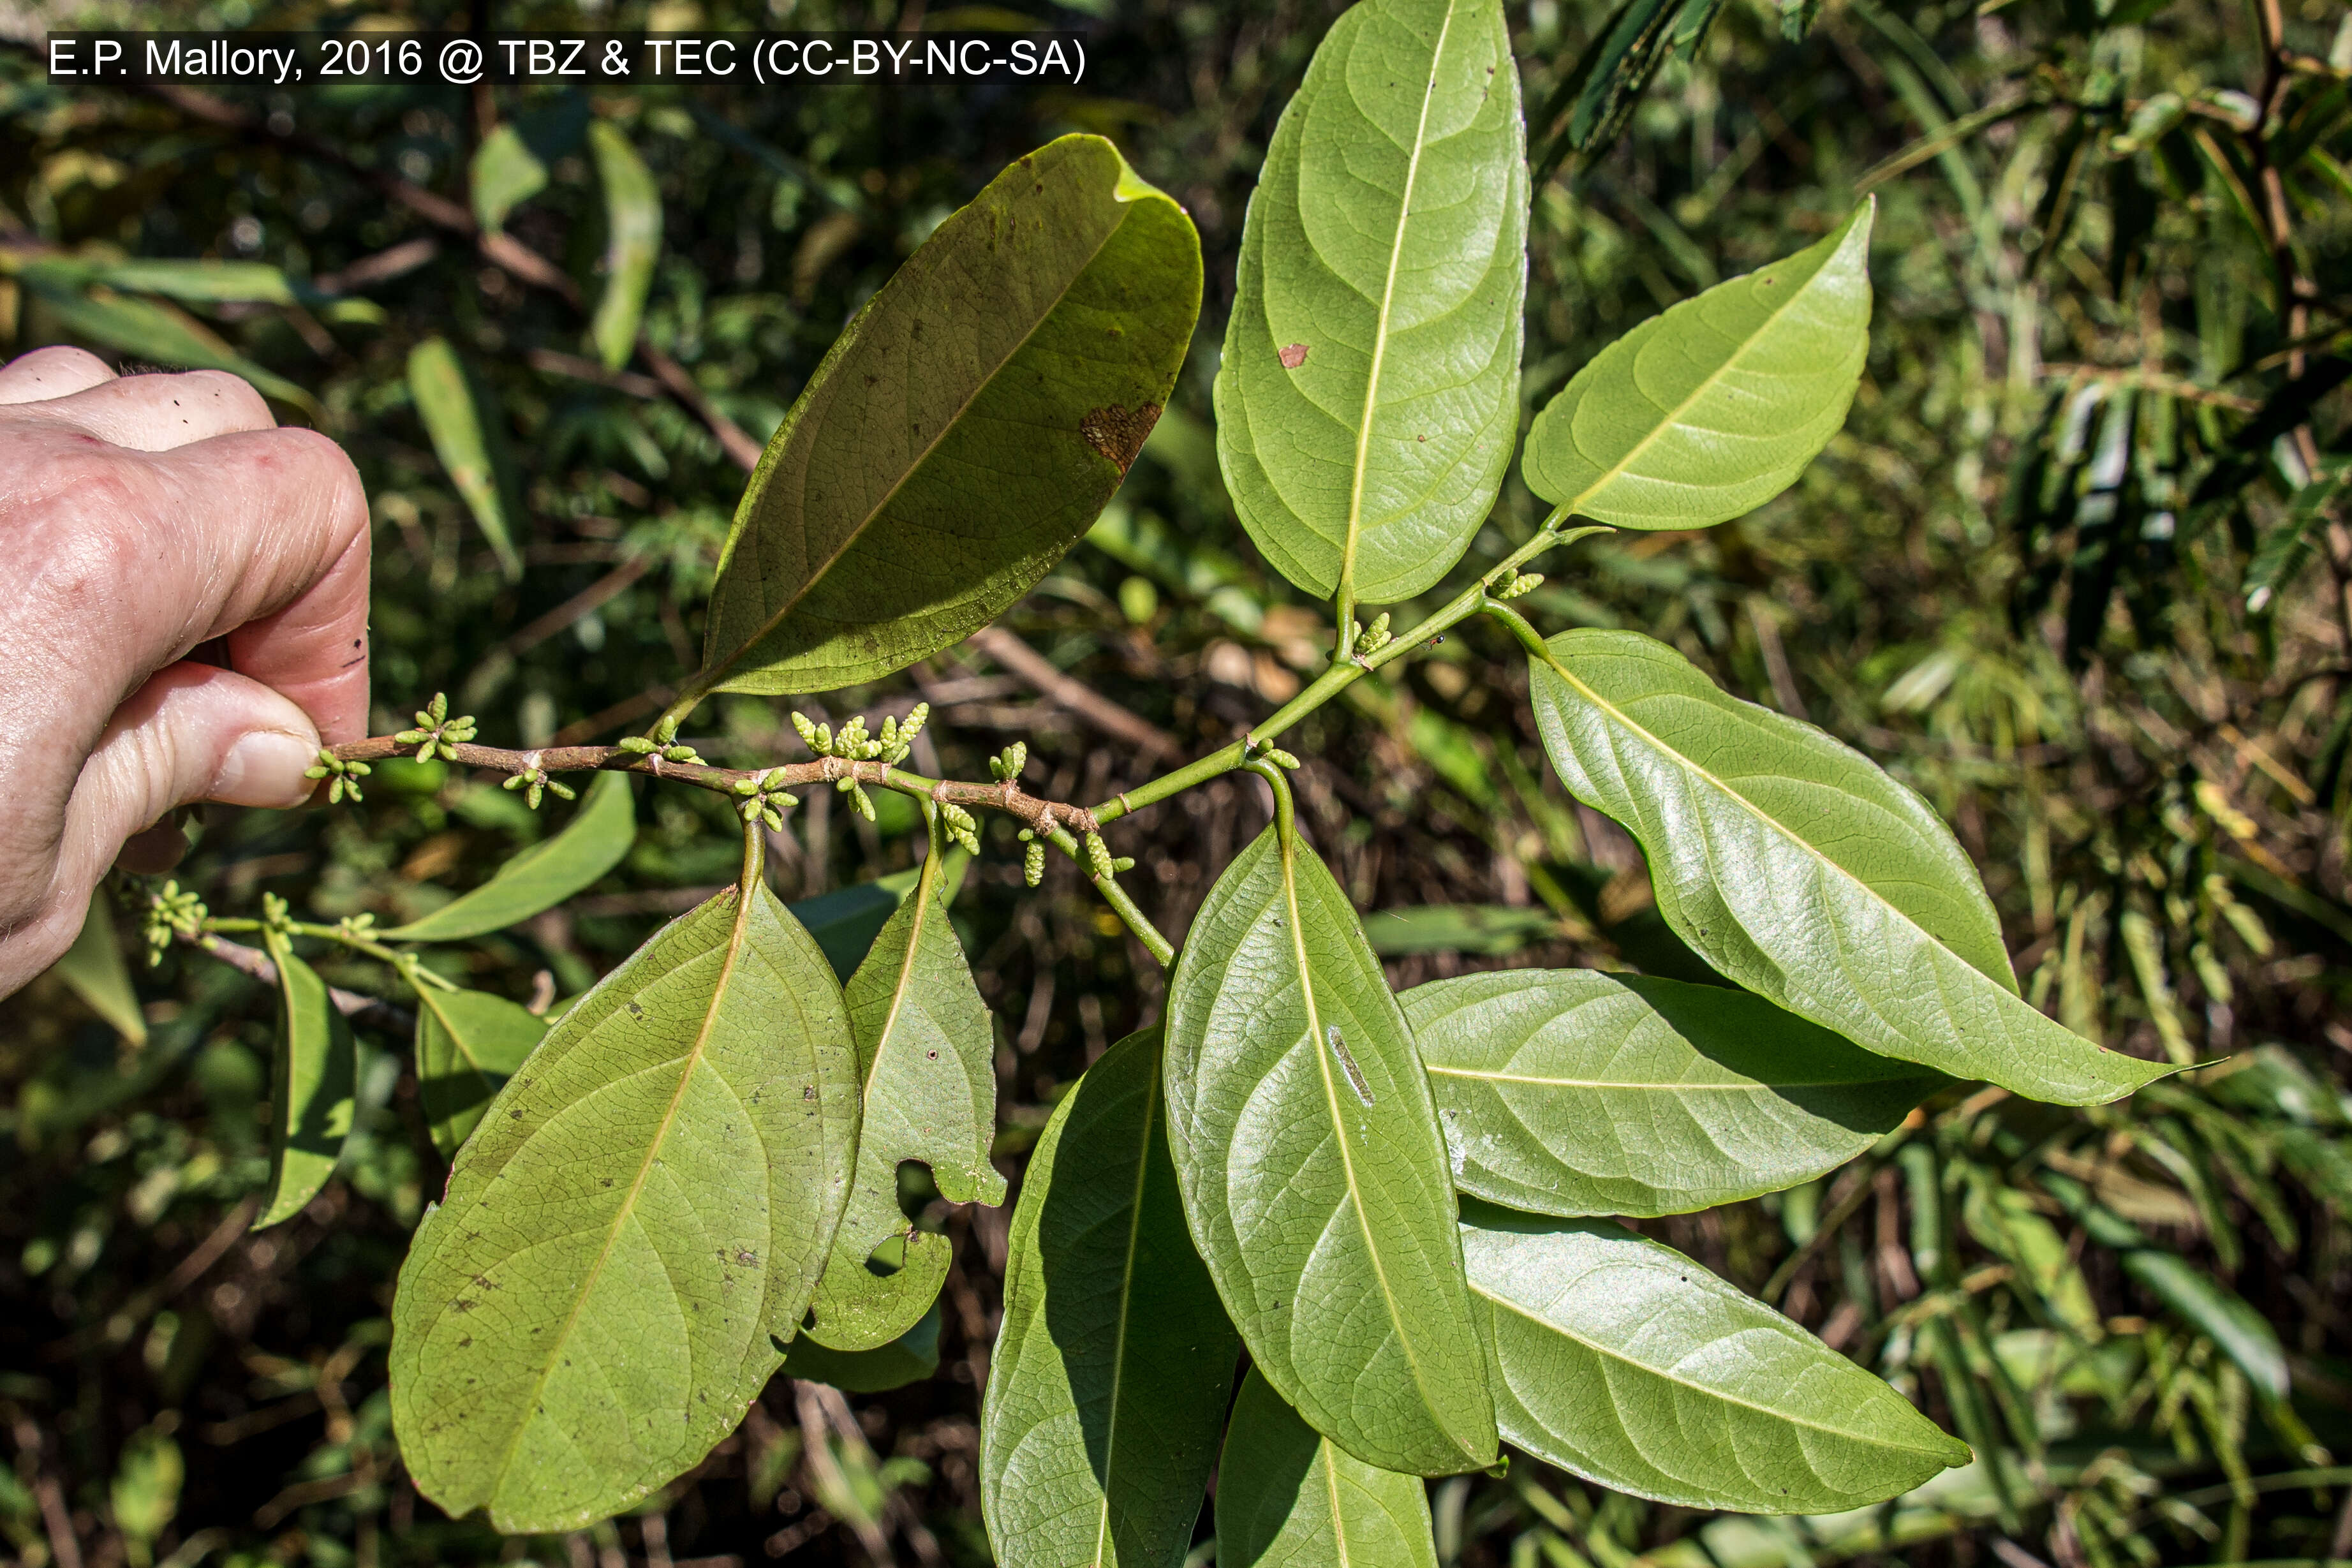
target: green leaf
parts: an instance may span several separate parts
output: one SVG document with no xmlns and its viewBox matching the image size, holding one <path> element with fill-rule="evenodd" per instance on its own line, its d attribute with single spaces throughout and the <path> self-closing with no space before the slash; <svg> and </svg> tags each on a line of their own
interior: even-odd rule
<svg viewBox="0 0 2352 1568">
<path fill-rule="evenodd" d="M 1428 588 L 1458 559 L 1489 512 L 1516 441 L 1528 195 L 1518 84 L 1500 0 L 1362 0 L 1334 23 L 1278 124 L 1244 225 L 1235 300 L 1214 390 L 1219 456 L 1240 517 L 1265 557 L 1301 588 L 1352 603 L 1394 603 Z"/>
<path fill-rule="evenodd" d="M 1197 237 L 1181 207 L 1135 176 L 1108 141 L 1071 135 L 1016 162 L 936 230 L 839 337 L 770 443 L 737 511 L 714 589 L 698 689 L 769 694 L 819 691 L 872 680 L 963 639 L 1020 597 L 1082 535 L 1117 487 L 1172 387 L 1199 307 L 1201 271 Z"/>
<path fill-rule="evenodd" d="M 325 1184 L 339 1162 L 352 1123 L 357 1047 L 346 1021 L 333 1004 L 325 983 L 292 949 L 281 932 L 265 931 L 264 944 L 279 974 L 280 1013 L 274 1051 L 270 1103 L 271 1171 L 262 1211 L 252 1228 L 261 1229 L 295 1216 Z"/>
<path fill-rule="evenodd" d="M 1364 923 L 1374 951 L 1385 957 L 1444 951 L 1497 956 L 1517 951 L 1560 931 L 1559 917 L 1543 909 L 1471 905 L 1427 905 L 1372 913 Z"/>
<path fill-rule="evenodd" d="M 1696 1508 L 1772 1513 L 1837 1511 L 1884 1500 L 1971 1458 L 1968 1447 L 1944 1433 L 1891 1388 L 1793 1323 L 1668 1247 L 1602 1221 L 1547 1221 L 1475 1204 L 1465 1205 L 1463 1235 L 1468 1273 L 1495 1357 L 1498 1416 L 1505 1438 L 1530 1454 L 1621 1491 Z"/>
<path fill-rule="evenodd" d="M 445 338 L 432 337 L 416 344 L 407 361 L 407 382 L 413 401 L 436 453 L 497 556 L 507 581 L 518 581 L 523 570 L 509 514 L 509 489 L 498 457 L 495 405 Z"/>
<path fill-rule="evenodd" d="M 1995 915 L 1969 859 L 1927 804 L 1857 752 L 1813 727 L 1726 695 L 1671 647 L 1636 633 L 1575 630 L 1553 637 L 1531 666 L 1533 702 L 1546 749 L 1570 794 L 1628 827 L 1648 856 L 1658 909 L 1675 932 L 1727 977 L 1865 1048 L 1962 1078 L 1988 1079 L 2030 1098 L 2072 1104 L 2107 1102 L 2175 1069 L 2098 1048 L 2021 999 Z"/>
<path fill-rule="evenodd" d="M 143 1047 L 148 1039 L 146 1023 L 116 931 L 107 896 L 102 887 L 93 890 L 84 921 L 75 941 L 51 970 L 97 1016 L 135 1047 Z"/>
<path fill-rule="evenodd" d="M 16 277 L 58 322 L 76 336 L 163 364 L 227 371 L 246 380 L 268 396 L 292 405 L 317 418 L 321 407 L 307 390 L 240 355 L 212 330 L 178 309 L 150 300 L 118 293 L 94 281 L 97 269 L 68 262 L 43 261 L 18 267 Z"/>
<path fill-rule="evenodd" d="M 588 127 L 587 137 L 603 191 L 607 243 L 604 264 L 605 281 L 593 312 L 589 335 L 605 369 L 618 371 L 633 355 L 662 242 L 663 215 L 659 188 L 653 175 L 621 128 L 600 119 Z"/>
<path fill-rule="evenodd" d="M 838 977 L 845 983 L 864 960 L 890 915 L 902 905 L 923 874 L 918 866 L 793 903 L 787 907 L 817 941 Z M 943 903 L 952 904 L 971 858 L 958 847 L 950 851 L 939 895 Z"/>
<path fill-rule="evenodd" d="M 1003 1316 L 982 1405 L 981 1444 L 982 1500 L 991 1542 L 1005 1567 L 1175 1568 L 1184 1561 L 1214 1458 L 1241 1343 L 1188 1234 L 1168 1150 L 1157 1030 L 1130 1036 L 1112 1047 L 1059 1101 L 1029 1162 L 1011 1228 Z"/>
<path fill-rule="evenodd" d="M 417 1006 L 414 1048 L 419 1099 L 435 1143 L 445 1160 L 454 1158 L 495 1094 L 520 1066 L 547 1032 L 548 1021 L 505 999 L 482 992 L 445 990 L 424 984 L 415 988 Z"/>
<path fill-rule="evenodd" d="M 1418 986 L 1400 998 L 1431 1080 L 1461 1191 L 1517 1208 L 1562 1216 L 1685 1213 L 1796 1185 L 1864 1152 L 1948 1079 L 1858 1049 L 1829 1032 L 1741 992 L 1658 978 L 1584 971 L 1521 970 L 1456 977 Z"/>
<path fill-rule="evenodd" d="M 1426 1487 L 1417 1477 L 1376 1468 L 1317 1434 L 1254 1367 L 1236 1400 L 1219 1463 L 1216 1523 L 1220 1568 L 1437 1568 Z"/>
<path fill-rule="evenodd" d="M 1402 1014 L 1342 889 L 1283 815 L 1220 878 L 1197 915 L 1171 979 L 1166 1018 L 1169 1135 L 1192 1232 L 1257 1367 L 1309 1422 L 1355 1455 L 1391 1469 L 1434 1475 L 1482 1468 L 1494 1461 L 1496 1442 L 1484 1362 L 1472 1331 L 1445 1152 L 1430 1091 Z"/>
<path fill-rule="evenodd" d="M 871 1350 L 837 1352 L 804 1334 L 792 1342 L 780 1370 L 784 1376 L 826 1384 L 852 1394 L 882 1393 L 929 1378 L 937 1372 L 941 1313 L 936 1300 L 917 1323 L 893 1341 Z"/>
<path fill-rule="evenodd" d="M 202 303 L 238 302 L 291 305 L 318 298 L 293 281 L 279 268 L 267 263 L 137 258 L 100 265 L 92 275 L 95 280 L 113 289 Z"/>
<path fill-rule="evenodd" d="M 1636 530 L 1707 527 L 1749 512 L 1790 486 L 1843 425 L 1866 357 L 1872 294 L 1866 263 L 1875 198 L 1865 201 L 1836 233 L 1803 252 L 1716 287 L 1634 328 L 1588 363 L 1535 419 L 1521 471 L 1530 489 L 1567 515 Z"/>
<path fill-rule="evenodd" d="M 393 1415 L 404 1459 L 417 1486 L 454 1517 L 485 1506 L 495 1527 L 510 1533 L 571 1531 L 630 1506 L 690 1467 L 735 1426 L 776 1368 L 807 1307 L 850 1185 L 858 1118 L 855 1051 L 839 988 L 816 944 L 755 877 L 747 895 L 730 888 L 665 928 L 572 1007 L 498 1097 L 456 1160 L 446 1200 L 421 1225 L 394 1299 L 390 1377 Z"/>
<path fill-rule="evenodd" d="M 889 919 L 846 986 L 846 1003 L 857 1049 L 864 1107 L 855 1182 L 804 1332 L 835 1351 L 872 1351 L 895 1340 L 922 1316 L 944 1282 L 954 1249 L 946 1236 L 915 1228 L 899 1207 L 898 1172 L 904 1161 L 927 1165 L 941 1195 L 950 1202 L 1001 1205 L 1006 1184 L 989 1160 L 995 1129 L 994 1031 L 939 891 L 945 857 L 935 843 L 914 891 Z M 868 1261 L 885 1241 L 902 1240 L 904 1260 L 893 1272 L 880 1272 Z"/>
<path fill-rule="evenodd" d="M 562 831 L 510 858 L 488 882 L 420 919 L 385 933 L 392 940 L 410 942 L 454 942 L 504 929 L 556 905 L 594 883 L 625 858 L 635 838 L 635 815 L 627 774 L 600 772 L 587 789 L 578 811 Z"/>
<path fill-rule="evenodd" d="M 505 217 L 516 206 L 541 192 L 548 184 L 549 170 L 513 123 L 499 124 L 478 146 L 470 163 L 469 181 L 472 205 L 478 223 L 488 233 L 501 230 Z"/>
</svg>

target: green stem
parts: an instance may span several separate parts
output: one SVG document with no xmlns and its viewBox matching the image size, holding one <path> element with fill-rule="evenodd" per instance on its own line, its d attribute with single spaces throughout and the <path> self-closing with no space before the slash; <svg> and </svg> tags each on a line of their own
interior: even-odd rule
<svg viewBox="0 0 2352 1568">
<path fill-rule="evenodd" d="M 1556 665 L 1557 661 L 1540 632 L 1523 616 L 1502 603 L 1489 599 L 1480 606 L 1483 612 L 1507 627 L 1522 645 L 1532 659 Z"/>
<path fill-rule="evenodd" d="M 1254 759 L 1243 765 L 1243 770 L 1257 774 L 1268 782 L 1274 795 L 1278 838 L 1287 853 L 1295 838 L 1296 826 L 1294 796 L 1281 769 L 1265 759 Z"/>
<path fill-rule="evenodd" d="M 1055 824 L 1047 829 L 1044 837 L 1075 862 L 1088 868 L 1089 879 L 1101 896 L 1164 970 L 1173 963 L 1175 947 L 1154 925 L 1114 877 L 1093 874 L 1083 845 L 1066 829 Z"/>
</svg>

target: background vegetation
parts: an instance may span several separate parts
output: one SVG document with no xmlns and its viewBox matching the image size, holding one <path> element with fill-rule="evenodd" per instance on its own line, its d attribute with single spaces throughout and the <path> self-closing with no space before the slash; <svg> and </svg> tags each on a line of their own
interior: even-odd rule
<svg viewBox="0 0 2352 1568">
<path fill-rule="evenodd" d="M 2110 1046 L 2213 1065 L 2089 1111 L 1956 1092 L 1825 1183 L 1728 1211 L 1644 1225 L 1896 1382 L 1983 1458 L 1887 1508 L 1822 1521 L 1710 1518 L 1612 1494 L 1538 1465 L 1436 1485 L 1439 1543 L 1449 1563 L 1751 1567 L 1852 1559 L 2144 1565 L 2352 1557 L 2352 1011 L 2351 812 L 2352 543 L 2339 491 L 2352 346 L 2352 23 L 2326 0 L 2021 0 L 1916 5 L 1729 3 L 1687 56 L 1672 48 L 1676 6 L 1534 0 L 1513 13 L 1537 145 L 1557 154 L 1531 228 L 1530 409 L 1604 342 L 1671 301 L 1818 237 L 1867 189 L 1880 195 L 1873 358 L 1847 431 L 1789 496 L 1708 534 L 1598 540 L 1559 553 L 1532 606 L 1547 623 L 1635 626 L 1672 641 L 1734 691 L 1827 726 L 1925 791 L 1984 868 L 2033 999 Z M 79 340 L 135 363 L 240 363 L 352 451 L 374 498 L 378 733 L 436 689 L 524 744 L 610 736 L 655 710 L 691 650 L 740 469 L 856 304 L 1002 163 L 1066 128 L 1101 131 L 1192 211 L 1209 256 L 1208 318 L 1181 394 L 1104 522 L 999 628 L 837 709 L 935 708 L 925 771 L 964 777 L 1016 735 L 1047 765 L 1052 797 L 1092 799 L 1229 738 L 1296 689 L 1331 633 L 1250 551 L 1216 479 L 1206 398 L 1249 178 L 1332 4 L 1104 0 L 1041 15 L 1090 33 L 1085 88 L 551 94 L 397 86 L 223 95 L 50 88 L 31 49 L 0 50 L 0 347 Z M 383 1385 L 390 1287 L 410 1228 L 441 1181 L 399 1040 L 371 1039 L 362 1131 L 344 1175 L 290 1226 L 247 1237 L 273 997 L 237 971 L 184 951 L 138 974 L 146 1039 L 133 1044 L 51 976 L 0 1007 L 0 1529 L 28 1564 L 745 1561 L 981 1563 L 973 1422 L 998 1304 L 1006 1211 L 932 1211 L 956 1245 L 938 1381 L 859 1399 L 779 1379 L 741 1432 L 639 1516 L 573 1539 L 507 1542 L 415 1500 L 391 1446 Z M 1689 975 L 1629 840 L 1551 781 L 1495 632 L 1475 626 L 1296 731 L 1301 804 L 1354 898 L 1370 917 L 1397 985 L 1484 965 L 1595 963 Z M 363 806 L 303 814 L 208 813 L 183 879 L 228 914 L 278 893 L 311 919 L 419 913 L 544 828 L 511 795 L 427 765 L 381 766 Z M 953 908 L 1003 1032 L 999 1164 L 1013 1178 L 1051 1101 L 1112 1038 L 1158 1015 L 1161 977 L 1065 863 L 1029 894 L 1005 822 Z M 573 992 L 732 870 L 732 828 L 698 792 L 647 792 L 632 858 L 584 900 L 447 962 L 516 999 Z M 187 26 L 923 25 L 922 4 L 354 5 L 171 3 L 138 18 Z M 605 224 L 583 119 L 620 126 L 659 177 L 666 233 L 636 353 L 611 373 L 585 334 Z M 505 574 L 410 402 L 409 350 L 436 334 L 458 346 L 489 409 L 520 575 Z M 1116 831 L 1171 933 L 1268 812 L 1256 781 L 1229 777 Z M 780 893 L 802 900 L 906 867 L 913 813 L 887 793 L 870 826 L 814 792 L 769 858 Z M 466 178 L 478 143 L 509 121 L 542 153 L 549 183 L 484 237 Z M 706 704 L 693 742 L 726 763 L 795 755 L 781 702 Z M 115 262 L 202 257 L 267 263 L 294 285 L 206 301 Z M 1539 514 L 1515 483 L 1473 555 L 1498 559 Z M 1621 47 L 1662 34 L 1647 90 Z M 2075 1218 L 2086 1188 L 2128 1228 Z M 363 991 L 383 977 L 342 962 L 329 978 Z"/>
</svg>

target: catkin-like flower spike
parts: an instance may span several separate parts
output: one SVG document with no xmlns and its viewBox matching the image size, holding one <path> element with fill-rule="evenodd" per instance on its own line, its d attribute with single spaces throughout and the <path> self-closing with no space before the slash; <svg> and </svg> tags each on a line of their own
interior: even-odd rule
<svg viewBox="0 0 2352 1568">
<path fill-rule="evenodd" d="M 877 816 L 876 809 L 870 797 L 861 785 L 852 780 L 852 801 L 856 810 L 869 823 L 873 823 Z"/>
<path fill-rule="evenodd" d="M 747 777 L 738 780 L 732 786 L 733 793 L 745 796 L 757 795 L 761 791 L 760 782 L 754 778 Z"/>
<path fill-rule="evenodd" d="M 757 797 L 741 802 L 739 807 L 739 816 L 747 823 L 756 820 L 761 816 L 762 807 L 760 800 Z"/>
<path fill-rule="evenodd" d="M 699 764 L 703 760 L 693 747 L 680 744 L 669 744 L 663 749 L 662 755 L 665 761 L 682 763 Z"/>
<path fill-rule="evenodd" d="M 1093 875 L 1098 879 L 1107 879 L 1116 874 L 1116 867 L 1106 844 L 1098 833 L 1090 832 L 1086 835 L 1085 844 Z"/>
<path fill-rule="evenodd" d="M 658 749 L 654 742 L 648 738 L 641 736 L 629 736 L 618 742 L 618 750 L 635 755 L 648 755 Z"/>
<path fill-rule="evenodd" d="M 1285 750 L 1268 745 L 1262 753 L 1267 760 L 1286 770 L 1295 771 L 1302 765 L 1299 758 Z"/>
<path fill-rule="evenodd" d="M 816 729 L 814 723 L 803 714 L 796 710 L 791 713 L 790 717 L 796 732 L 810 750 L 821 753 L 823 749 L 818 744 Z"/>
<path fill-rule="evenodd" d="M 1032 889 L 1041 885 L 1045 865 L 1045 844 L 1033 838 L 1025 847 L 1024 869 L 1024 883 Z"/>
<path fill-rule="evenodd" d="M 929 702 L 918 702 L 899 726 L 898 734 L 900 743 L 910 743 L 921 731 L 927 721 L 929 710 Z"/>
<path fill-rule="evenodd" d="M 779 811 L 772 805 L 764 808 L 761 814 L 761 819 L 770 829 L 781 832 L 783 826 L 783 820 Z"/>
<path fill-rule="evenodd" d="M 575 800 L 577 796 L 576 792 L 568 784 L 551 777 L 545 781 L 547 788 L 562 799 L 568 801 Z"/>
<path fill-rule="evenodd" d="M 1496 598 L 1506 601 L 1517 598 L 1539 586 L 1545 579 L 1543 574 L 1538 573 L 1522 573 L 1514 577 L 1507 584 L 1495 594 Z"/>
<path fill-rule="evenodd" d="M 1356 652 L 1360 656 L 1369 656 L 1385 647 L 1392 640 L 1389 613 L 1383 611 L 1361 635 L 1358 641 Z"/>
</svg>

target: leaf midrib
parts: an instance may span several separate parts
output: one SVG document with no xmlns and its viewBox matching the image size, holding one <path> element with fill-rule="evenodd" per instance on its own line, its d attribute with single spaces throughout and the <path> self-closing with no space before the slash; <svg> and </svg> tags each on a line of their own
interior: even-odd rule
<svg viewBox="0 0 2352 1568">
<path fill-rule="evenodd" d="M 738 904 L 719 972 L 693 1044 L 685 1057 L 678 1081 L 629 1189 L 608 1226 L 606 1237 L 582 1282 L 559 1332 L 550 1340 L 546 1358 L 528 1400 L 521 1403 L 526 1417 L 515 1424 L 497 1467 L 499 1490 L 514 1460 L 516 1451 L 560 1357 L 559 1347 L 567 1342 L 603 1270 L 611 1258 L 619 1236 L 631 1215 L 662 1150 L 701 1060 L 746 941 L 751 910 L 758 889 L 749 885 L 738 885 Z"/>
<path fill-rule="evenodd" d="M 997 363 L 976 384 L 908 462 L 886 492 L 847 532 L 834 552 L 808 576 L 789 600 L 771 615 L 724 659 L 697 677 L 697 684 L 707 689 L 714 686 L 752 649 L 772 634 L 874 524 L 914 476 L 921 470 L 962 417 L 1034 337 L 1132 216 L 1136 202 L 1113 196 L 1114 203 L 1128 208 L 1108 225 L 1083 263 L 1071 269 L 1052 301 Z"/>
<path fill-rule="evenodd" d="M 1415 1387 L 1433 1419 L 1437 1413 L 1421 1367 L 1414 1342 L 1386 1273 L 1383 1258 L 1360 1194 L 1353 1155 L 1346 1134 L 1344 1110 L 1338 1100 L 1306 949 L 1297 898 L 1294 843 L 1277 828 L 1277 851 L 1289 938 L 1309 1026 L 1307 1040 L 1326 1097 L 1326 1107 L 1340 1153 L 1351 1207 L 1399 1345 L 1404 1356 Z M 1463 1447 L 1448 1429 L 1445 1435 L 1458 1450 Z"/>
<path fill-rule="evenodd" d="M 1109 1430 L 1106 1441 L 1102 1479 L 1103 1490 L 1093 1568 L 1104 1568 L 1119 1425 L 1128 1331 L 1132 1320 L 1134 1267 L 1142 1226 L 1143 1196 L 1150 1164 L 1150 1136 L 1161 1086 L 1158 1070 L 1148 1075 L 1145 1105 L 1136 1177 L 1130 1197 L 1130 1218 L 1118 1298 L 1118 1321 L 1114 1345 L 1109 1406 Z"/>
<path fill-rule="evenodd" d="M 1757 340 L 1808 293 L 1828 265 L 1837 258 L 1835 253 L 1763 320 L 1716 369 L 1712 371 L 1672 409 L 1614 465 L 1559 508 L 1563 518 L 1580 515 L 1579 509 L 1621 477 L 1651 446 L 1677 426 L 1683 415 L 1702 396 L 1712 390 L 1752 348 Z M 1572 425 L 1568 436 L 1573 446 Z M 1850 234 L 1853 219 L 1849 217 L 1847 230 Z M 1652 320 L 1664 321 L 1664 313 Z M 1746 280 L 1753 283 L 1752 272 Z M 1633 356 L 1638 359 L 1639 345 Z"/>
<path fill-rule="evenodd" d="M 1373 422 L 1379 403 L 1396 281 L 1410 221 L 1420 162 L 1427 145 L 1428 120 L 1437 84 L 1438 72 L 1456 7 L 1449 3 L 1440 26 L 1421 104 L 1380 305 L 1351 478 L 1347 526 L 1338 591 L 1342 604 L 1352 604 L 1357 551 L 1360 536 L 1362 506 Z"/>
<path fill-rule="evenodd" d="M 1707 1387 L 1642 1361 L 1578 1332 L 1485 1287 L 1473 1277 L 1469 1289 L 1496 1305 L 1585 1348 L 1597 1355 L 1641 1372 L 1697 1395 L 1852 1442 L 1877 1444 L 1928 1456 L 1935 1450 L 1907 1445 L 1884 1435 L 1864 1435 L 1824 1424 L 1820 1420 L 1795 1415 L 1750 1400 Z M 1755 1326 L 1772 1332 L 1770 1324 L 1759 1324 Z"/>
<path fill-rule="evenodd" d="M 1769 1094 L 1787 1089 L 1853 1088 L 1906 1081 L 1906 1075 L 1895 1075 L 1887 1079 L 1754 1081 L 1741 1084 L 1656 1082 L 1542 1077 L 1443 1067 L 1424 1062 L 1424 1070 L 1433 1075 L 1475 1080 L 1522 1084 L 1538 1087 L 1638 1091 Z"/>
</svg>

